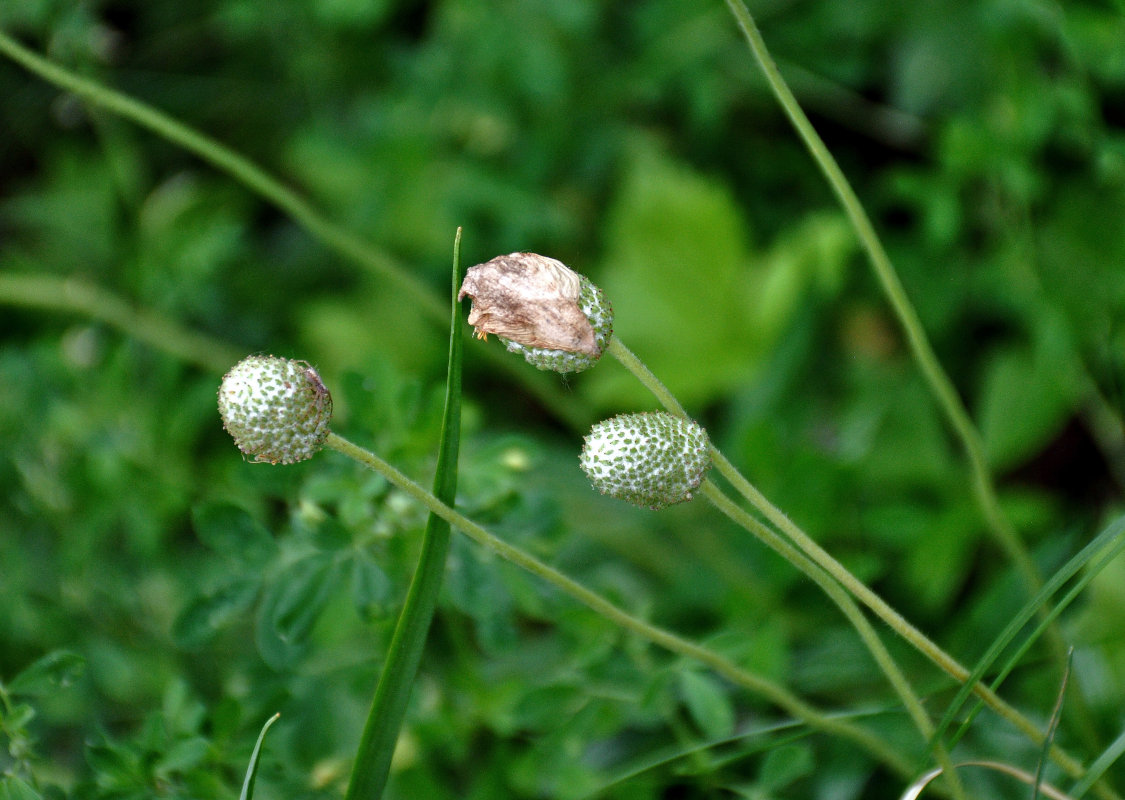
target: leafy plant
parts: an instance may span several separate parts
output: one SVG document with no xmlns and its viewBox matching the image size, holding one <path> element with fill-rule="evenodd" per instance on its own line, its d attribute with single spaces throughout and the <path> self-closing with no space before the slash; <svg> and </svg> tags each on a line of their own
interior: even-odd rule
<svg viewBox="0 0 1125 800">
<path fill-rule="evenodd" d="M 1 793 L 13 797 L 232 796 L 240 780 L 259 797 L 380 794 L 360 773 L 391 773 L 385 797 L 898 796 L 905 792 L 1006 797 L 1013 775 L 1038 791 L 1116 797 L 1121 667 L 1118 555 L 1122 477 L 1120 212 L 1125 205 L 1122 133 L 1113 102 L 1124 83 L 1115 10 L 945 1 L 921 10 L 878 3 L 742 6 L 659 0 L 634 8 L 533 2 L 498 11 L 491 2 L 256 4 L 219 0 L 205 5 L 10 3 L 0 11 L 0 99 L 12 130 L 0 150 L 0 385 L 1 477 L 0 634 Z M 561 381 L 486 343 L 466 348 L 464 436 L 450 434 L 444 395 L 460 386 L 445 363 L 448 309 L 440 298 L 449 231 L 460 224 L 479 258 L 531 248 L 582 267 L 614 306 L 614 334 L 598 367 Z M 316 461 L 274 468 L 243 462 L 215 428 L 215 376 L 254 351 L 305 355 L 333 397 L 333 429 Z M 581 438 L 599 418 L 653 409 L 654 402 L 706 426 L 712 470 L 658 513 L 592 493 L 576 463 Z M 417 620 L 391 714 L 369 711 L 370 692 L 396 651 L 394 623 L 432 524 L 454 528 L 445 570 L 429 570 L 434 623 Z M 425 489 L 440 449 L 461 441 L 458 492 Z M 261 722 L 283 712 L 263 750 Z"/>
</svg>

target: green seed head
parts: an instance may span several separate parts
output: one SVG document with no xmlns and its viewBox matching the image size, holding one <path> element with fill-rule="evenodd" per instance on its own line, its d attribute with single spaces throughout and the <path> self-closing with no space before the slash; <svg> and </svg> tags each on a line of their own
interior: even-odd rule
<svg viewBox="0 0 1125 800">
<path fill-rule="evenodd" d="M 709 440 L 705 430 L 695 422 L 662 412 L 625 414 L 595 424 L 587 437 L 580 458 L 581 465 L 595 488 L 602 493 L 654 510 L 692 499 L 694 490 L 701 484 L 711 464 Z"/>
<path fill-rule="evenodd" d="M 613 309 L 598 287 L 557 260 L 531 253 L 512 253 L 472 267 L 467 271 L 458 299 L 468 295 L 474 302 L 468 319 L 480 339 L 496 333 L 509 351 L 522 354 L 528 362 L 539 368 L 568 373 L 587 369 L 599 360 L 612 335 Z"/>
<path fill-rule="evenodd" d="M 331 396 L 315 370 L 305 362 L 269 356 L 251 356 L 239 362 L 224 377 L 218 395 L 218 405 L 225 429 L 231 434 L 240 450 L 260 462 L 290 464 L 309 459 L 321 448 L 328 434 L 332 408 Z"/>
</svg>

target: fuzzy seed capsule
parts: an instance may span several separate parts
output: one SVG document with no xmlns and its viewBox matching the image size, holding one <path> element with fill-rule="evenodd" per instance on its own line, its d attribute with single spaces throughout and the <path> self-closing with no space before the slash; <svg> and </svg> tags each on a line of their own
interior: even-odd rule
<svg viewBox="0 0 1125 800">
<path fill-rule="evenodd" d="M 218 405 L 225 429 L 231 434 L 240 450 L 260 462 L 290 464 L 309 459 L 321 448 L 328 434 L 333 400 L 316 371 L 308 363 L 270 356 L 251 356 L 237 363 L 224 377 L 218 393 Z"/>
<path fill-rule="evenodd" d="M 589 368 L 600 358 L 612 335 L 613 310 L 601 290 L 586 278 L 554 259 L 531 253 L 511 253 L 468 269 L 457 298 L 472 297 L 473 305 L 467 322 L 475 328 L 478 338 L 485 339 L 489 333 L 497 335 L 509 351 L 522 354 L 528 362 L 539 368 L 562 372 L 577 372 Z"/>
<path fill-rule="evenodd" d="M 693 421 L 662 412 L 623 414 L 595 424 L 586 438 L 579 462 L 595 488 L 602 493 L 654 510 L 692 499 L 693 493 L 702 482 L 711 464 L 709 439 L 704 429 Z"/>
</svg>

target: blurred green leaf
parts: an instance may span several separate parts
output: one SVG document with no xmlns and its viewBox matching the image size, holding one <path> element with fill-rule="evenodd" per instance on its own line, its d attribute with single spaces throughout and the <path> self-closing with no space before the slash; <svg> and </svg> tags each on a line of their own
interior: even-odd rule
<svg viewBox="0 0 1125 800">
<path fill-rule="evenodd" d="M 743 220 L 728 186 L 716 177 L 700 174 L 655 146 L 645 143 L 636 146 L 606 221 L 606 248 L 599 283 L 615 308 L 614 330 L 633 348 L 643 347 L 643 359 L 680 399 L 689 406 L 712 398 L 748 375 L 758 351 L 745 301 L 752 262 L 747 223 Z M 638 404 L 645 396 L 632 381 L 617 380 L 616 374 L 597 370 L 584 386 L 601 408 Z"/>
<path fill-rule="evenodd" d="M 1074 380 L 1070 365 L 1044 349 L 1011 348 L 1001 352 L 992 359 L 984 381 L 980 403 L 981 432 L 990 463 L 999 468 L 1015 466 L 1042 448 L 1060 430 L 1067 419 L 1074 412 L 1080 389 Z"/>
<path fill-rule="evenodd" d="M 85 673 L 87 663 L 85 658 L 78 654 L 66 651 L 55 651 L 44 656 L 22 671 L 6 687 L 11 694 L 34 697 L 52 694 L 69 687 Z"/>
<path fill-rule="evenodd" d="M 193 526 L 200 541 L 218 554 L 228 558 L 235 558 L 248 565 L 262 562 L 276 551 L 276 546 L 268 530 L 256 520 L 242 507 L 227 502 L 214 502 L 195 507 L 192 514 Z"/>
<path fill-rule="evenodd" d="M 279 669 L 287 665 L 304 650 L 307 638 L 318 618 L 335 590 L 340 567 L 333 553 L 313 553 L 290 564 L 279 573 L 265 590 L 259 610 L 256 628 L 256 640 L 262 656 L 268 664 Z"/>
<path fill-rule="evenodd" d="M 383 608 L 390 598 L 389 592 L 390 583 L 386 574 L 376 561 L 363 553 L 357 553 L 352 560 L 351 587 L 353 604 L 361 614 L 370 615 Z"/>
<path fill-rule="evenodd" d="M 716 680 L 709 675 L 690 669 L 683 669 L 679 674 L 679 684 L 684 700 L 693 720 L 708 740 L 718 740 L 730 736 L 734 729 L 735 720 L 729 697 Z"/>
<path fill-rule="evenodd" d="M 259 581 L 251 580 L 236 580 L 210 594 L 197 597 L 181 611 L 175 622 L 173 634 L 178 645 L 189 650 L 197 648 L 209 641 L 222 629 L 236 620 L 249 609 L 260 590 Z"/>
<path fill-rule="evenodd" d="M 34 790 L 27 782 L 16 776 L 8 776 L 0 777 L 0 800 L 42 800 L 42 795 Z"/>
<path fill-rule="evenodd" d="M 782 792 L 794 783 L 812 772 L 815 767 L 815 760 L 809 747 L 804 744 L 790 744 L 770 749 L 767 753 L 758 774 L 758 781 L 761 789 L 767 792 Z"/>
</svg>

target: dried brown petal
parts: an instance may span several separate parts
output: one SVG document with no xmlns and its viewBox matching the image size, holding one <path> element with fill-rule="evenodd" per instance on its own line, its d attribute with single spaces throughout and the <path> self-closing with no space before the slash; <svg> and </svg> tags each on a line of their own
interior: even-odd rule
<svg viewBox="0 0 1125 800">
<path fill-rule="evenodd" d="M 481 338 L 491 333 L 526 346 L 586 354 L 595 358 L 600 355 L 593 326 L 578 304 L 581 287 L 581 277 L 557 260 L 531 253 L 511 253 L 468 269 L 458 296 L 459 300 L 468 295 L 474 301 L 468 320 Z"/>
</svg>

